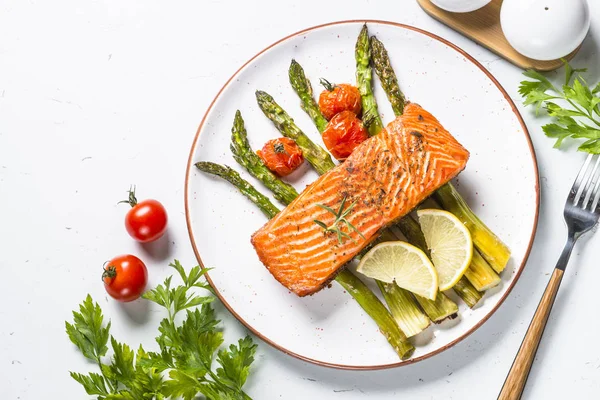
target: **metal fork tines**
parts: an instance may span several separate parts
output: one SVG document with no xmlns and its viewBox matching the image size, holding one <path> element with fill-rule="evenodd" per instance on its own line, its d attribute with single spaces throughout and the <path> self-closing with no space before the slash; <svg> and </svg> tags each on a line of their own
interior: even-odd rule
<svg viewBox="0 0 600 400">
<path fill-rule="evenodd" d="M 587 209 L 593 212 L 598 212 L 597 208 L 600 197 L 600 156 L 590 154 L 586 159 L 574 182 L 567 200 L 567 205 L 577 206 L 585 210 Z M 590 199 L 594 200 L 590 203 Z M 590 168 L 591 164 L 594 167 Z"/>
<path fill-rule="evenodd" d="M 565 247 L 557 263 L 556 267 L 564 271 L 566 267 L 569 257 L 576 240 L 584 233 L 590 230 L 598 221 L 600 214 L 599 199 L 600 201 L 600 155 L 589 155 L 586 159 L 582 167 L 577 176 L 568 196 L 564 211 L 564 217 L 568 230 L 568 239 Z"/>
</svg>

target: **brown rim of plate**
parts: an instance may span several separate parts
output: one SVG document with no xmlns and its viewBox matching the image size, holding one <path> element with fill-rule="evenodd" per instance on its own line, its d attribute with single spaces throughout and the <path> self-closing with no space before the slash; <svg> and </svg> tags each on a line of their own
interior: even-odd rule
<svg viewBox="0 0 600 400">
<path fill-rule="evenodd" d="M 457 51 L 479 68 L 496 86 L 510 105 L 522 127 L 530 150 L 535 172 L 536 209 L 535 213 L 534 224 L 528 246 L 521 264 L 515 271 L 515 276 L 505 293 L 492 310 L 485 315 L 481 320 L 465 333 L 446 345 L 434 351 L 424 355 L 395 363 L 365 366 L 359 365 L 350 365 L 330 363 L 313 359 L 293 352 L 272 341 L 256 330 L 252 326 L 239 316 L 222 296 L 212 281 L 208 273 L 205 276 L 217 296 L 234 317 L 256 336 L 278 350 L 293 357 L 316 365 L 345 370 L 374 370 L 387 369 L 411 364 L 424 360 L 440 353 L 453 346 L 467 337 L 476 330 L 492 316 L 509 295 L 521 274 L 529 257 L 537 229 L 539 213 L 540 198 L 538 166 L 535 151 L 527 128 L 515 104 L 502 86 L 489 71 L 474 58 L 459 47 L 440 37 L 427 31 L 411 26 L 395 22 L 379 20 L 344 20 L 314 26 L 289 35 L 275 42 L 258 53 L 242 65 L 227 81 L 219 91 L 210 104 L 197 130 L 191 149 L 186 170 L 185 187 L 185 207 L 187 227 L 193 250 L 201 267 L 204 267 L 193 236 L 190 218 L 188 194 L 190 172 L 193 165 L 193 158 L 198 140 L 206 119 L 216 101 L 227 86 L 244 68 L 261 55 L 275 46 L 291 38 L 304 33 L 329 26 L 353 23 L 368 23 L 390 25 L 424 34 L 440 42 Z"/>
</svg>

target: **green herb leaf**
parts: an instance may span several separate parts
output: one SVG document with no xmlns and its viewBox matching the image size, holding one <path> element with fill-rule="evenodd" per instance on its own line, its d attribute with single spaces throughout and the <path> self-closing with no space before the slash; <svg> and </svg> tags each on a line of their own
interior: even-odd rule
<svg viewBox="0 0 600 400">
<path fill-rule="evenodd" d="M 183 267 L 177 259 L 175 259 L 174 262 L 169 264 L 169 266 L 170 266 L 177 270 L 179 274 L 186 286 L 187 287 L 191 286 L 189 284 L 188 278 Z"/>
<path fill-rule="evenodd" d="M 135 374 L 135 378 L 129 386 L 133 395 L 137 399 L 142 398 L 147 399 L 162 399 L 163 397 L 161 393 L 164 383 L 162 372 L 154 368 L 150 368 L 144 367 L 144 361 L 150 358 L 141 345 L 136 353 Z"/>
<path fill-rule="evenodd" d="M 160 336 L 156 338 L 157 342 L 162 349 L 179 346 L 181 342 L 178 331 L 175 325 L 172 321 L 166 318 L 160 322 L 159 327 Z"/>
<path fill-rule="evenodd" d="M 66 331 L 71 341 L 78 347 L 85 357 L 100 363 L 101 357 L 105 355 L 108 349 L 107 345 L 110 327 L 110 321 L 104 328 L 103 323 L 103 316 L 99 304 L 94 304 L 90 294 L 79 307 L 79 312 L 73 312 L 74 324 L 66 323 Z"/>
<path fill-rule="evenodd" d="M 71 372 L 71 377 L 82 385 L 88 395 L 92 395 L 107 396 L 109 393 L 107 389 L 105 381 L 103 376 L 96 373 L 91 373 L 87 375 Z"/>
<path fill-rule="evenodd" d="M 202 269 L 199 265 L 190 270 L 188 277 L 188 287 L 197 287 L 202 288 L 208 290 L 212 293 L 213 291 L 212 287 L 207 283 L 200 280 L 211 268 L 206 268 Z"/>
<path fill-rule="evenodd" d="M 571 67 L 571 66 L 566 60 L 562 59 L 563 63 L 565 66 L 565 85 L 569 85 L 571 81 L 573 74 L 577 72 L 586 72 L 588 68 L 575 69 Z"/>
<path fill-rule="evenodd" d="M 338 212 L 327 206 L 323 204 L 317 204 L 317 206 L 321 208 L 326 210 L 334 215 L 336 215 L 337 217 Z"/>
<path fill-rule="evenodd" d="M 576 78 L 574 82 L 572 87 L 568 86 L 563 87 L 563 90 L 567 99 L 573 100 L 581 106 L 586 110 L 590 110 L 590 104 L 592 97 L 592 93 L 588 86 L 584 86 L 579 78 Z"/>
<path fill-rule="evenodd" d="M 195 369 L 199 376 L 203 376 L 211 367 L 214 353 L 223 342 L 223 336 L 221 332 L 215 330 L 214 328 L 218 322 L 214 317 L 214 310 L 208 305 L 204 305 L 199 309 L 192 311 L 187 311 L 187 317 L 183 323 L 180 331 L 181 341 L 181 349 L 185 356 L 184 358 L 179 357 L 178 362 L 188 364 L 183 366 L 186 370 Z"/>
<path fill-rule="evenodd" d="M 525 106 L 533 104 L 536 106 L 536 115 L 538 114 L 541 107 L 544 101 L 558 99 L 558 97 L 541 92 L 536 90 L 537 91 L 531 91 L 527 96 L 524 102 Z"/>
<path fill-rule="evenodd" d="M 585 141 L 578 149 L 581 151 L 587 152 L 593 154 L 600 154 L 600 139 L 592 139 Z"/>
<path fill-rule="evenodd" d="M 188 375 L 182 371 L 178 370 L 173 370 L 169 372 L 170 380 L 166 381 L 163 389 L 162 394 L 168 397 L 176 398 L 181 397 L 185 400 L 191 400 L 195 398 L 197 394 L 201 392 L 202 387 L 199 381 L 193 377 Z"/>
<path fill-rule="evenodd" d="M 556 104 L 552 102 L 546 102 L 546 110 L 550 116 L 557 117 L 586 116 L 586 114 L 579 112 L 581 111 L 567 109 L 563 108 Z"/>
<path fill-rule="evenodd" d="M 114 373 L 114 377 L 120 382 L 130 387 L 135 378 L 134 357 L 134 353 L 128 345 L 117 342 L 112 336 L 111 338 L 111 343 L 114 353 L 111 368 Z"/>
<path fill-rule="evenodd" d="M 546 78 L 540 73 L 533 71 L 527 71 L 523 74 L 535 81 L 522 81 L 519 90 L 524 99 L 524 105 L 535 105 L 537 113 L 543 104 L 549 116 L 555 120 L 551 123 L 543 126 L 544 133 L 549 137 L 557 139 L 553 147 L 559 148 L 566 139 L 588 139 L 579 146 L 577 150 L 592 153 L 599 153 L 600 127 L 600 120 L 595 118 L 594 114 L 600 117 L 600 97 L 596 96 L 600 89 L 600 82 L 592 90 L 578 73 L 585 72 L 584 68 L 576 69 L 570 66 L 564 59 L 565 69 L 565 83 L 560 91 Z M 552 100 L 562 100 L 557 102 Z"/>
<path fill-rule="evenodd" d="M 144 358 L 138 358 L 140 366 L 146 369 L 152 368 L 158 372 L 162 372 L 166 370 L 174 368 L 173 358 L 171 352 L 165 349 L 163 349 L 160 353 L 152 352 L 148 352 Z"/>
<path fill-rule="evenodd" d="M 177 288 L 172 290 L 172 294 L 174 314 L 176 314 L 181 311 L 198 305 L 212 302 L 215 299 L 212 297 L 206 297 L 198 296 L 192 293 L 188 293 L 188 288 L 181 286 Z"/>
<path fill-rule="evenodd" d="M 522 74 L 528 77 L 533 79 L 536 81 L 522 81 L 518 92 L 525 96 L 530 92 L 534 90 L 538 91 L 543 92 L 550 90 L 557 91 L 553 84 L 544 76 L 538 72 L 534 70 L 527 70 Z"/>
<path fill-rule="evenodd" d="M 548 124 L 542 127 L 542 128 L 545 133 L 548 137 L 556 138 L 557 139 L 554 145 L 555 148 L 559 148 L 564 140 L 571 135 L 570 131 L 566 128 L 557 124 Z"/>
<path fill-rule="evenodd" d="M 239 391 L 245 383 L 249 373 L 250 366 L 253 362 L 257 346 L 252 341 L 247 335 L 244 339 L 240 339 L 237 346 L 231 344 L 228 350 L 220 350 L 217 357 L 219 364 L 223 367 L 217 369 L 217 374 L 226 385 L 234 387 Z"/>
<path fill-rule="evenodd" d="M 142 296 L 143 298 L 151 301 L 165 308 L 169 309 L 171 305 L 171 291 L 170 286 L 172 277 L 168 277 L 163 284 L 159 285 L 155 289 L 145 292 Z"/>
<path fill-rule="evenodd" d="M 314 224 L 315 223 L 325 230 L 327 230 L 327 225 L 321 221 L 317 220 L 313 220 Z"/>
<path fill-rule="evenodd" d="M 110 394 L 104 399 L 107 400 L 137 400 L 139 399 L 135 397 L 133 393 L 128 390 L 122 390 L 117 393 L 111 394 Z"/>
</svg>

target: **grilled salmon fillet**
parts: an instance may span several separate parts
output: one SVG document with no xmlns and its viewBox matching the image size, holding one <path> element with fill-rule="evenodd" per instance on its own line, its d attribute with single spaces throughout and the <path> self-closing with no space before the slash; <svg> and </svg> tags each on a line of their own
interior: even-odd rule
<svg viewBox="0 0 600 400">
<path fill-rule="evenodd" d="M 334 278 L 338 270 L 378 236 L 380 231 L 408 213 L 437 189 L 446 183 L 464 169 L 470 153 L 429 113 L 417 104 L 407 104 L 403 115 L 398 117 L 377 135 L 360 144 L 344 162 L 320 177 L 310 185 L 287 207 L 252 235 L 251 241 L 261 261 L 279 282 L 299 296 L 313 294 Z M 363 236 L 343 223 L 335 224 L 336 216 L 318 205 L 325 205 L 337 211 L 345 197 L 345 208 L 356 202 L 346 218 Z M 341 243 L 336 233 L 327 231 L 314 220 L 322 221 L 326 226 L 336 226 L 352 238 L 342 237 Z"/>
</svg>

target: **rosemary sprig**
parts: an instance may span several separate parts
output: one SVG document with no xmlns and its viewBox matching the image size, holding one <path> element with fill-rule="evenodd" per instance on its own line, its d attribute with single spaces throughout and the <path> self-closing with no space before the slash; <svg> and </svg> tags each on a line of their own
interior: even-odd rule
<svg viewBox="0 0 600 400">
<path fill-rule="evenodd" d="M 347 228 L 356 232 L 364 239 L 366 238 L 363 235 L 354 225 L 349 222 L 346 218 L 350 213 L 356 203 L 356 200 L 347 208 L 344 211 L 344 207 L 347 199 L 347 195 L 345 195 L 342 200 L 339 210 L 337 211 L 323 204 L 316 204 L 320 207 L 335 215 L 336 219 L 332 225 L 328 226 L 321 221 L 317 220 L 312 221 L 323 228 L 325 233 L 330 232 L 336 233 L 339 243 L 343 244 L 343 238 L 348 238 L 356 243 L 356 241 L 348 234 L 342 231 L 339 224 L 345 224 Z"/>
</svg>

